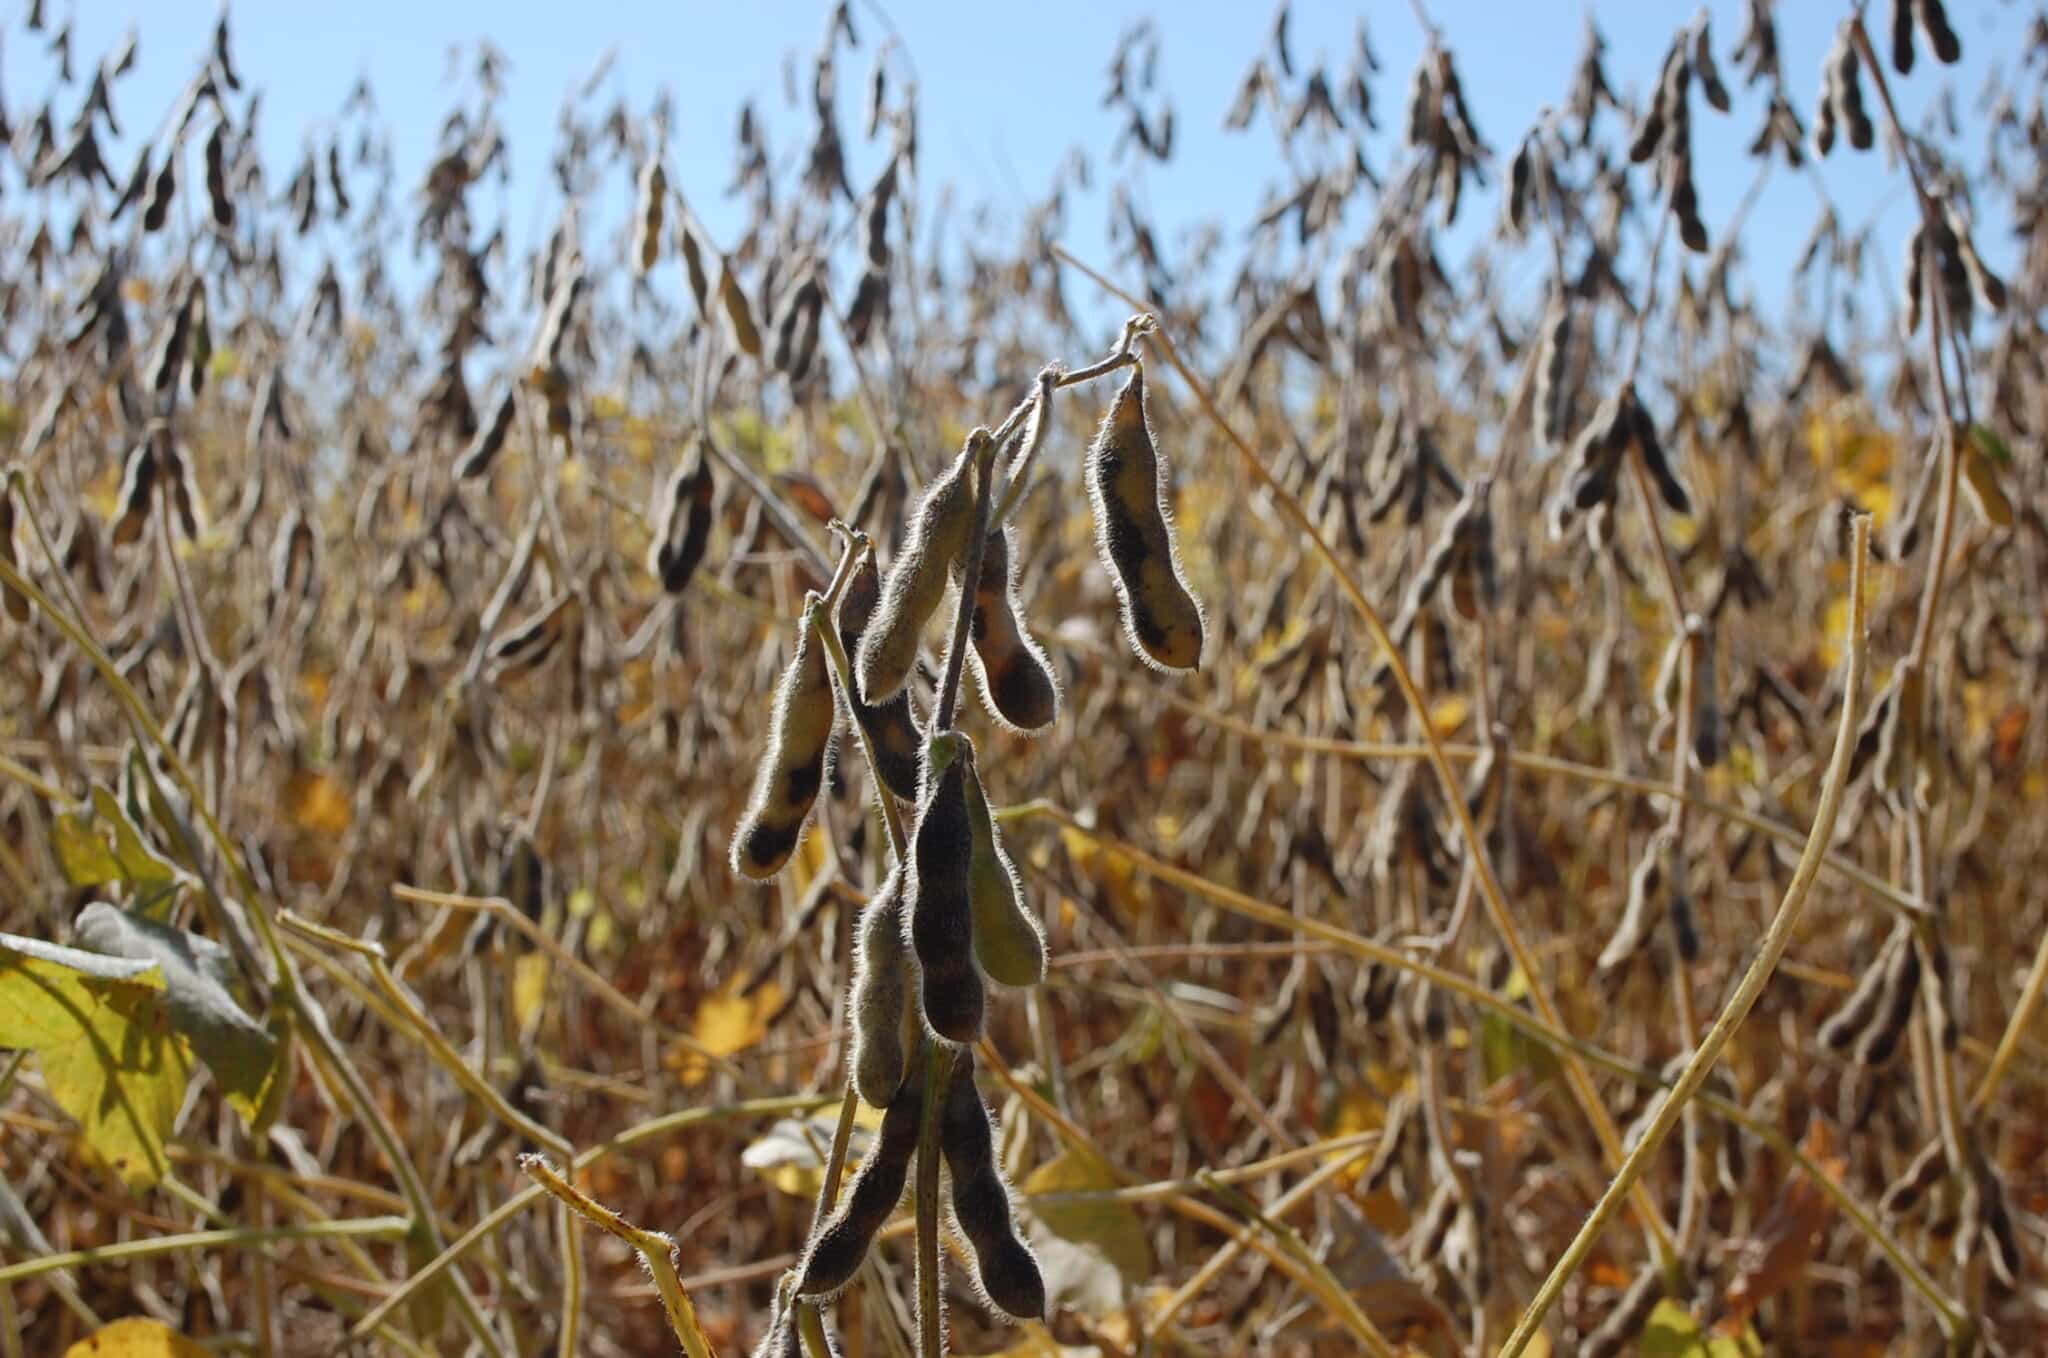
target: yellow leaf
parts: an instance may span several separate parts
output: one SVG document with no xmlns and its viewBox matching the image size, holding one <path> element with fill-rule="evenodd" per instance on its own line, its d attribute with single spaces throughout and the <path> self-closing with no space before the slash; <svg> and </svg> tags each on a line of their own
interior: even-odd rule
<svg viewBox="0 0 2048 1358">
<path fill-rule="evenodd" d="M 65 1358 L 210 1358 L 208 1350 L 160 1322 L 139 1318 L 127 1318 L 106 1325 L 92 1335 L 73 1344 L 65 1353 Z"/>
<path fill-rule="evenodd" d="M 692 1034 L 698 1050 L 681 1049 L 673 1053 L 672 1064 L 682 1085 L 688 1089 L 704 1082 L 711 1070 L 702 1053 L 725 1057 L 760 1043 L 766 1033 L 768 1020 L 780 1008 L 785 994 L 779 984 L 771 980 L 763 983 L 750 994 L 736 993 L 741 982 L 738 977 L 717 994 L 704 998 L 695 1015 Z"/>
<path fill-rule="evenodd" d="M 1437 701 L 1431 708 L 1431 723 L 1439 737 L 1450 737 L 1465 723 L 1469 710 L 1469 701 L 1461 695 L 1449 695 Z"/>
<path fill-rule="evenodd" d="M 1960 444 L 1963 478 L 1971 501 L 1987 522 L 1997 527 L 2008 528 L 2014 524 L 2014 510 L 2000 483 L 1998 468 L 1975 439 Z"/>
<path fill-rule="evenodd" d="M 535 952 L 520 955 L 515 962 L 511 998 L 515 1022 L 520 1032 L 528 1031 L 533 1025 L 545 1001 L 552 960 L 544 953 Z"/>
<path fill-rule="evenodd" d="M 1022 1190 L 1031 1200 L 1031 1211 L 1057 1236 L 1098 1250 L 1127 1280 L 1140 1281 L 1151 1276 L 1154 1264 L 1150 1242 L 1132 1205 L 1109 1199 L 1061 1202 L 1038 1200 L 1045 1194 L 1107 1191 L 1121 1186 L 1107 1165 L 1094 1157 L 1067 1150 L 1033 1170 L 1024 1180 Z"/>
<path fill-rule="evenodd" d="M 286 811 L 292 822 L 303 829 L 338 837 L 348 829 L 352 819 L 352 808 L 339 783 L 326 775 L 299 770 L 290 776 L 285 792 Z"/>
</svg>

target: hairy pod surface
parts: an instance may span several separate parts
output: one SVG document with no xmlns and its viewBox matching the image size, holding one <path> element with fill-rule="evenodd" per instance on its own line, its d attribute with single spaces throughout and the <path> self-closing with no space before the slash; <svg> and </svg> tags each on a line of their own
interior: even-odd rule
<svg viewBox="0 0 2048 1358">
<path fill-rule="evenodd" d="M 908 529 L 891 566 L 855 660 L 861 700 L 878 706 L 902 691 L 916 663 L 924 628 L 944 598 L 950 568 L 972 532 L 971 452 L 964 449 L 951 466 L 928 486 L 910 517 Z"/>
<path fill-rule="evenodd" d="M 903 1086 L 910 1046 L 906 1041 L 905 1015 L 909 1011 L 910 979 L 917 966 L 905 942 L 903 867 L 898 863 L 871 898 L 858 924 L 851 987 L 852 1067 L 856 1091 L 865 1102 L 876 1108 L 889 1108 Z"/>
<path fill-rule="evenodd" d="M 940 1114 L 939 1139 L 952 1181 L 952 1206 L 955 1223 L 972 1248 L 979 1288 L 1000 1311 L 1017 1320 L 1043 1321 L 1046 1308 L 1046 1290 L 1038 1262 L 1017 1232 L 1008 1191 L 995 1161 L 992 1121 L 975 1083 L 973 1059 L 964 1053 L 955 1063 Z"/>
<path fill-rule="evenodd" d="M 1087 485 L 1095 513 L 1099 550 L 1110 573 L 1120 601 L 1125 632 L 1133 648 L 1160 668 L 1187 670 L 1200 663 L 1204 629 L 1201 608 L 1189 591 L 1178 559 L 1167 510 L 1165 479 L 1145 410 L 1142 366 L 1133 365 L 1131 376 L 1115 398 L 1086 460 Z"/>
<path fill-rule="evenodd" d="M 778 686 L 766 744 L 751 797 L 731 847 L 733 870 L 754 880 L 764 880 L 780 870 L 795 847 L 824 778 L 836 708 L 826 660 L 807 623 L 799 625 L 792 657 Z"/>
<path fill-rule="evenodd" d="M 911 940 L 922 971 L 920 990 L 924 1020 L 934 1034 L 950 1042 L 967 1045 L 982 1037 L 986 988 L 975 962 L 971 889 L 973 838 L 966 786 L 973 750 L 963 733 L 946 732 L 934 737 L 925 770 L 925 787 L 914 837 L 909 895 Z"/>
<path fill-rule="evenodd" d="M 1060 692 L 1048 659 L 1024 626 L 1016 595 L 1016 564 L 1011 531 L 1007 524 L 988 534 L 978 577 L 971 626 L 973 667 L 986 709 L 1002 725 L 1026 733 L 1041 731 L 1058 717 Z"/>
<path fill-rule="evenodd" d="M 1002 842 L 1000 830 L 993 819 L 973 758 L 966 756 L 966 797 L 973 839 L 970 873 L 974 953 L 982 972 L 1001 985 L 1022 988 L 1043 981 L 1047 964 L 1046 943 L 1041 927 L 1025 905 L 1020 878 Z"/>
<path fill-rule="evenodd" d="M 865 1258 L 874 1238 L 901 1200 L 917 1147 L 923 1104 L 922 1085 L 914 1082 L 886 1109 L 876 1141 L 855 1172 L 845 1195 L 831 1217 L 816 1230 L 797 1269 L 796 1294 L 809 1300 L 830 1295 L 847 1285 Z"/>
<path fill-rule="evenodd" d="M 857 693 L 846 694 L 853 717 L 865 733 L 876 767 L 875 774 L 890 794 L 904 801 L 917 801 L 921 737 L 912 712 L 909 692 L 902 690 L 880 704 L 869 704 Z M 842 647 L 849 656 L 857 655 L 881 595 L 882 581 L 871 552 L 863 556 L 846 583 L 839 602 L 837 624 Z"/>
</svg>

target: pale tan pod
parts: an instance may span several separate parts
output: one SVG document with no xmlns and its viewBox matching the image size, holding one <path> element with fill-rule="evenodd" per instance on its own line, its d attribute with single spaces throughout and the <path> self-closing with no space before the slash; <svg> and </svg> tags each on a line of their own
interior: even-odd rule
<svg viewBox="0 0 2048 1358">
<path fill-rule="evenodd" d="M 1094 509 L 1099 550 L 1118 593 L 1126 635 L 1135 651 L 1161 669 L 1188 670 L 1199 665 L 1205 627 L 1201 609 L 1186 583 L 1170 527 L 1165 471 L 1152 437 L 1145 409 L 1142 366 L 1134 365 L 1130 377 L 1115 399 L 1085 460 L 1088 489 Z"/>
</svg>

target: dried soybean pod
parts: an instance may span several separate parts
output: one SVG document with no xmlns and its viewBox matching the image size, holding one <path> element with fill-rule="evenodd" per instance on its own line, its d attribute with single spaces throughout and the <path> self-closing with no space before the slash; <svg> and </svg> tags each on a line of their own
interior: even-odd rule
<svg viewBox="0 0 2048 1358">
<path fill-rule="evenodd" d="M 162 165 L 151 179 L 141 221 L 146 233 L 153 233 L 165 226 L 168 212 L 176 191 L 177 150 L 175 144 L 167 153 Z"/>
<path fill-rule="evenodd" d="M 852 1064 L 854 1085 L 861 1098 L 873 1107 L 888 1108 L 902 1088 L 912 1043 L 906 1044 L 905 1014 L 912 1014 L 907 981 L 917 966 L 906 945 L 903 912 L 903 869 L 899 862 L 868 902 L 859 922 L 850 991 L 853 1043 Z"/>
<path fill-rule="evenodd" d="M 514 390 L 508 386 L 498 399 L 487 424 L 480 429 L 455 466 L 455 476 L 459 479 L 473 479 L 487 472 L 507 440 L 515 410 Z"/>
<path fill-rule="evenodd" d="M 119 495 L 121 510 L 112 531 L 112 544 L 117 547 L 130 545 L 140 537 L 146 525 L 152 493 L 158 470 L 157 461 L 148 439 L 138 441 L 130 453 L 126 463 Z"/>
<path fill-rule="evenodd" d="M 1817 1038 L 1825 1049 L 1838 1052 L 1847 1050 L 1875 1013 L 1894 954 L 1903 945 L 1905 925 L 1895 926 L 1877 955 L 1864 970 L 1849 997 L 1820 1028 Z"/>
<path fill-rule="evenodd" d="M 1919 219 L 1916 223 L 1906 242 L 1902 288 L 1904 306 L 1902 318 L 1902 332 L 1909 337 L 1919 328 L 1925 294 L 1925 260 L 1924 249 L 1926 237 L 1924 219 Z"/>
<path fill-rule="evenodd" d="M 1710 25 L 1703 21 L 1697 32 L 1692 57 L 1693 70 L 1700 80 L 1703 92 L 1708 102 L 1717 112 L 1728 113 L 1732 106 L 1730 94 L 1721 79 L 1711 49 Z"/>
<path fill-rule="evenodd" d="M 234 204 L 228 195 L 226 177 L 226 140 L 227 126 L 224 119 L 215 123 L 205 145 L 204 154 L 207 187 L 213 221 L 222 228 L 232 228 L 235 220 Z"/>
<path fill-rule="evenodd" d="M 1846 25 L 1839 36 L 1831 61 L 1833 69 L 1830 98 L 1835 117 L 1843 127 L 1850 145 L 1857 150 L 1868 150 L 1875 144 L 1874 126 L 1865 108 L 1860 80 L 1860 61 Z"/>
<path fill-rule="evenodd" d="M 1042 730 L 1058 717 L 1060 692 L 1046 656 L 1024 626 L 1016 595 L 1016 565 L 1010 528 L 1005 524 L 988 535 L 978 578 L 971 628 L 973 646 L 972 663 L 986 709 L 1003 726 L 1027 733 Z"/>
<path fill-rule="evenodd" d="M 1004 1314 L 1019 1321 L 1043 1321 L 1046 1308 L 1045 1285 L 1036 1258 L 1017 1233 L 1007 1187 L 995 1161 L 992 1122 L 975 1082 L 973 1056 L 961 1052 L 954 1065 L 940 1114 L 939 1139 L 952 1180 L 951 1206 L 956 1227 L 973 1249 L 976 1280 L 987 1299 Z"/>
<path fill-rule="evenodd" d="M 1119 596 L 1126 635 L 1135 650 L 1161 669 L 1193 669 L 1199 664 L 1203 642 L 1203 615 L 1185 582 L 1171 530 L 1166 501 L 1165 473 L 1150 432 L 1145 406 L 1142 365 L 1134 364 L 1130 378 L 1119 392 L 1086 459 L 1086 479 L 1095 514 L 1099 550 Z"/>
<path fill-rule="evenodd" d="M 924 628 L 944 598 L 950 564 L 960 554 L 973 530 L 971 467 L 979 440 L 988 437 L 977 431 L 950 467 L 928 486 L 913 512 L 855 662 L 862 700 L 877 705 L 900 693 L 914 669 Z"/>
<path fill-rule="evenodd" d="M 887 1107 L 875 1143 L 862 1161 L 835 1212 L 815 1232 L 796 1271 L 795 1294 L 810 1300 L 830 1295 L 844 1287 L 864 1261 L 874 1237 L 900 1202 L 917 1145 L 923 1104 L 922 1085 L 915 1080 Z"/>
<path fill-rule="evenodd" d="M 1001 985 L 1021 988 L 1037 984 L 1046 976 L 1046 943 L 1041 927 L 1025 905 L 1020 878 L 1002 842 L 1000 830 L 993 819 L 971 752 L 964 756 L 967 804 L 973 838 L 970 872 L 974 954 L 983 973 Z"/>
<path fill-rule="evenodd" d="M 20 563 L 16 548 L 15 522 L 16 514 L 11 480 L 0 479 L 0 560 L 19 571 Z M 0 589 L 7 615 L 18 624 L 28 622 L 32 612 L 31 600 L 10 586 Z"/>
<path fill-rule="evenodd" d="M 715 485 L 701 438 L 693 443 L 667 484 L 658 505 L 657 526 L 648 557 L 648 567 L 668 594 L 680 594 L 687 586 L 705 553 L 708 542 Z"/>
<path fill-rule="evenodd" d="M 1913 0 L 1921 28 L 1938 59 L 1944 64 L 1954 64 L 1960 60 L 1960 42 L 1949 22 L 1942 0 Z"/>
<path fill-rule="evenodd" d="M 1944 1141 L 1936 1136 L 1917 1154 L 1903 1174 L 1887 1187 L 1880 1202 L 1880 1209 L 1887 1218 L 1894 1218 L 1912 1210 L 1920 1201 L 1927 1191 L 1940 1181 L 1947 1169 Z"/>
<path fill-rule="evenodd" d="M 836 709 L 826 660 L 808 625 L 799 624 L 791 660 L 779 684 L 765 748 L 750 801 L 731 845 L 733 870 L 755 880 L 765 880 L 781 869 L 795 847 L 823 781 Z"/>
<path fill-rule="evenodd" d="M 1660 440 L 1654 420 L 1640 402 L 1631 397 L 1629 401 L 1631 432 L 1637 448 L 1666 505 L 1676 513 L 1689 516 L 1693 511 L 1689 491 L 1674 470 Z"/>
<path fill-rule="evenodd" d="M 927 1026 L 939 1037 L 957 1044 L 970 1044 L 982 1036 L 986 988 L 974 959 L 971 878 L 973 850 L 972 820 L 967 803 L 966 778 L 973 751 L 964 734 L 950 730 L 933 735 L 925 764 L 923 793 L 914 838 L 908 904 L 911 940 L 921 968 L 921 1005 Z"/>
<path fill-rule="evenodd" d="M 1537 438 L 1545 448 L 1556 448 L 1565 438 L 1566 379 L 1572 317 L 1569 300 L 1561 297 L 1553 300 L 1545 321 L 1539 353 L 1534 402 Z"/>
<path fill-rule="evenodd" d="M 1921 966 L 1918 949 L 1906 939 L 1892 955 L 1885 969 L 1880 1000 L 1869 1024 L 1857 1038 L 1855 1060 L 1864 1066 L 1881 1066 L 1889 1063 L 1910 1019 L 1921 978 Z"/>
<path fill-rule="evenodd" d="M 1892 61 L 1895 69 L 1900 75 L 1910 74 L 1914 64 L 1915 56 L 1912 37 L 1914 0 L 1892 0 L 1890 12 L 1890 33 L 1892 48 Z"/>
<path fill-rule="evenodd" d="M 1631 877 L 1630 892 L 1624 912 L 1614 934 L 1598 958 L 1597 967 L 1604 973 L 1622 964 L 1635 954 L 1648 939 L 1658 916 L 1657 908 L 1668 888 L 1676 892 L 1679 886 L 1675 863 L 1675 839 L 1667 826 L 1653 835 Z"/>
<path fill-rule="evenodd" d="M 921 738 L 912 712 L 909 692 L 901 691 L 883 703 L 871 705 L 854 692 L 846 695 L 853 716 L 867 736 L 867 747 L 876 765 L 874 772 L 888 793 L 906 802 L 917 801 Z M 872 553 L 864 554 L 841 594 L 837 623 L 842 646 L 849 656 L 858 654 L 860 643 L 880 598 L 882 583 Z"/>
<path fill-rule="evenodd" d="M 643 274 L 652 269 L 658 261 L 667 192 L 666 178 L 658 154 L 650 154 L 638 176 L 638 202 L 635 220 L 633 255 L 638 271 Z"/>
</svg>

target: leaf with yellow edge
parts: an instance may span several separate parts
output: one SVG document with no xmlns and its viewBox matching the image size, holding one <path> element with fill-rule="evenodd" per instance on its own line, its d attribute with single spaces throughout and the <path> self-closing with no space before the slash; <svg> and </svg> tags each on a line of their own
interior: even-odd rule
<svg viewBox="0 0 2048 1358">
<path fill-rule="evenodd" d="M 64 1358 L 211 1358 L 208 1350 L 158 1321 L 140 1318 L 127 1318 L 110 1323 L 66 1350 Z"/>
<path fill-rule="evenodd" d="M 685 1088 L 693 1088 L 709 1077 L 710 1067 L 704 1056 L 728 1056 L 754 1046 L 765 1037 L 769 1018 L 780 1009 L 785 995 L 781 986 L 770 979 L 747 994 L 738 993 L 741 979 L 737 978 L 718 993 L 707 997 L 699 1004 L 693 1023 L 694 1050 L 679 1044 L 671 1052 L 668 1062 Z"/>
<path fill-rule="evenodd" d="M 111 957 L 0 933 L 0 1047 L 34 1050 L 51 1098 L 80 1124 L 84 1146 L 134 1189 L 152 1187 L 169 1168 L 163 1144 L 188 1086 L 191 1061 L 183 1043 L 172 1029 L 163 974 L 154 962 Z"/>
<path fill-rule="evenodd" d="M 1105 1198 L 1086 1201 L 1041 1201 L 1045 1195 L 1105 1191 L 1120 1187 L 1108 1165 L 1093 1156 L 1069 1149 L 1035 1168 L 1020 1185 L 1033 1213 L 1053 1234 L 1100 1252 L 1128 1281 L 1141 1281 L 1153 1274 L 1154 1262 L 1149 1239 L 1133 1205 Z"/>
</svg>

